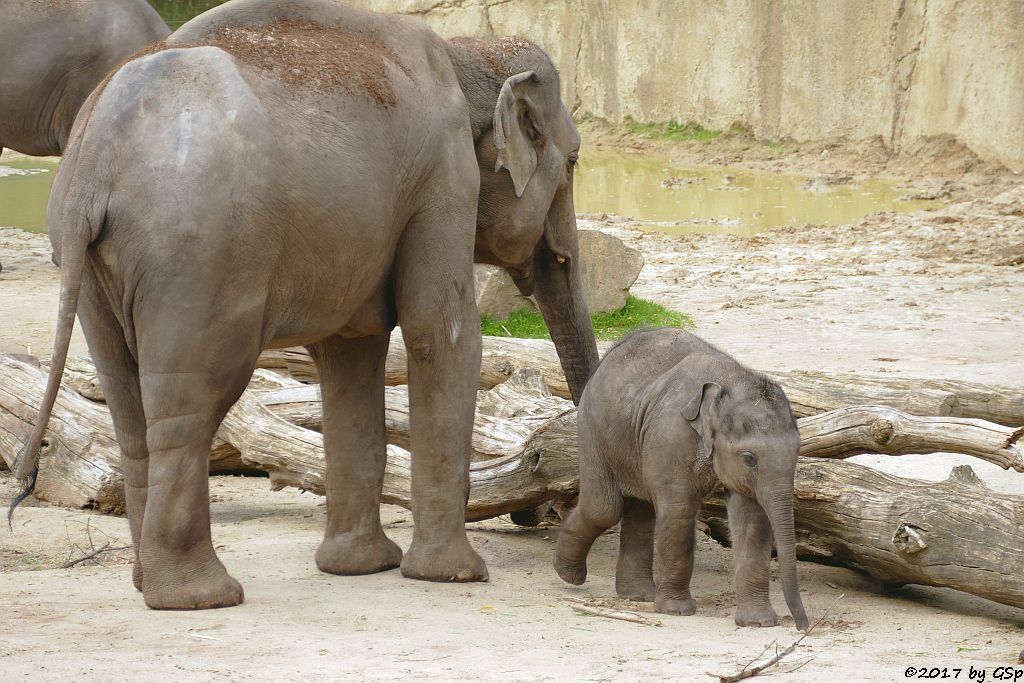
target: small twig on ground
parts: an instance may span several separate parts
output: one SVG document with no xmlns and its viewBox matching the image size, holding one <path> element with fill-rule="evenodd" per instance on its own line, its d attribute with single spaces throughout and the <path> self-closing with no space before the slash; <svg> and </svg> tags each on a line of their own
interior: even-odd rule
<svg viewBox="0 0 1024 683">
<path fill-rule="evenodd" d="M 132 546 L 121 546 L 111 547 L 109 540 L 108 542 L 77 559 L 66 562 L 59 568 L 64 569 L 73 567 L 85 561 L 93 560 L 100 555 L 108 552 L 112 552 L 129 549 Z"/>
<path fill-rule="evenodd" d="M 785 657 L 795 651 L 802 641 L 814 631 L 824 620 L 828 614 L 846 594 L 841 594 L 799 638 L 781 652 L 777 651 L 773 657 L 763 664 L 751 668 L 749 664 L 736 674 L 728 675 L 715 674 L 710 672 L 706 672 L 708 676 L 719 679 L 720 683 L 733 683 L 756 676 L 772 666 L 776 665 Z"/>
<path fill-rule="evenodd" d="M 578 613 L 590 616 L 595 616 L 634 623 L 649 626 L 661 626 L 662 622 L 635 612 L 611 609 L 602 607 L 589 603 L 585 600 L 576 598 L 566 598 L 566 600 L 572 603 L 571 608 Z"/>
</svg>

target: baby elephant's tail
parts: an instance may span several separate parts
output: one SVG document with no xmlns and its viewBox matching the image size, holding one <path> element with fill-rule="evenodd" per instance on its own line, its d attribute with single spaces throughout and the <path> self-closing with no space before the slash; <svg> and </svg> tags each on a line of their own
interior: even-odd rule
<svg viewBox="0 0 1024 683">
<path fill-rule="evenodd" d="M 102 223 L 106 207 L 97 215 L 81 215 L 62 231 L 60 256 L 61 264 L 61 285 L 59 311 L 55 340 L 46 390 L 31 435 L 19 453 L 11 468 L 19 482 L 23 484 L 23 489 L 13 500 L 8 511 L 8 526 L 13 528 L 13 512 L 16 507 L 34 492 L 39 470 L 40 451 L 49 419 L 59 391 L 74 326 L 87 251 L 92 238 L 90 224 L 98 228 Z"/>
</svg>

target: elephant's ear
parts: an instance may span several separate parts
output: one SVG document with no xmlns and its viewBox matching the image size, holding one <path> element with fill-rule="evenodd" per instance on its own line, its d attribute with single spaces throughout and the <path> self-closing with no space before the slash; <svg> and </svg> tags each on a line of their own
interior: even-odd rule
<svg viewBox="0 0 1024 683">
<path fill-rule="evenodd" d="M 529 181 L 537 169 L 538 159 L 536 144 L 539 135 L 534 114 L 535 110 L 529 99 L 523 91 L 525 82 L 530 81 L 537 82 L 537 77 L 534 71 L 526 71 L 509 77 L 502 86 L 495 109 L 493 126 L 495 146 L 498 152 L 495 173 L 504 168 L 509 170 L 518 198 L 522 196 Z"/>
<path fill-rule="evenodd" d="M 721 386 L 713 382 L 705 382 L 685 407 L 683 411 L 683 416 L 700 436 L 701 444 L 709 459 L 713 454 L 714 430 L 710 417 L 710 408 L 715 398 L 721 391 Z"/>
</svg>

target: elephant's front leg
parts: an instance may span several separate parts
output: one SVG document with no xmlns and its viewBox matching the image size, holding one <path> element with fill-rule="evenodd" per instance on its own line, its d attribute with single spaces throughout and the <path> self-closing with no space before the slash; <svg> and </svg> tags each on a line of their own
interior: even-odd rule
<svg viewBox="0 0 1024 683">
<path fill-rule="evenodd" d="M 476 224 L 469 214 L 460 218 L 456 212 L 445 211 L 434 219 L 421 214 L 406 230 L 400 249 L 395 278 L 398 315 L 408 354 L 412 466 L 412 510 L 415 524 L 412 543 L 402 562 L 402 573 L 409 578 L 439 581 L 482 581 L 488 579 L 487 567 L 468 542 L 465 527 L 465 512 L 469 491 L 470 449 L 481 355 L 481 333 L 473 291 L 472 258 L 473 232 L 454 238 L 444 226 L 454 220 L 461 234 Z"/>
<path fill-rule="evenodd" d="M 728 492 L 727 506 L 730 532 L 735 556 L 734 563 L 734 583 L 737 605 L 735 620 L 738 626 L 774 626 L 778 624 L 778 618 L 770 603 L 769 596 L 769 569 L 773 540 L 773 533 L 769 518 L 757 502 L 737 493 Z"/>
<path fill-rule="evenodd" d="M 323 408 L 323 432 L 326 457 L 327 525 L 324 539 L 316 553 L 316 564 L 321 571 L 336 574 L 366 574 L 398 567 L 402 558 L 401 549 L 384 534 L 380 519 L 380 500 L 386 463 L 385 419 L 384 408 L 385 364 L 390 336 L 381 335 L 354 339 L 331 337 L 308 348 L 316 362 L 320 377 Z"/>
<path fill-rule="evenodd" d="M 690 592 L 690 585 L 694 564 L 696 517 L 700 500 L 679 500 L 674 496 L 668 500 L 664 498 L 655 501 L 656 520 L 655 527 L 655 548 L 661 568 L 661 579 L 656 588 L 655 608 L 658 613 L 689 615 L 695 614 L 696 606 Z"/>
</svg>

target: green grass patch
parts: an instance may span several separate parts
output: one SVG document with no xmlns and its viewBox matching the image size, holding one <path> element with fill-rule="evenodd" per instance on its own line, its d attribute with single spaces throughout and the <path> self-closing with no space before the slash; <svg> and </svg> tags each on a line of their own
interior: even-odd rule
<svg viewBox="0 0 1024 683">
<path fill-rule="evenodd" d="M 689 315 L 668 309 L 656 303 L 630 295 L 625 306 L 616 312 L 592 314 L 592 319 L 595 335 L 599 340 L 614 340 L 636 327 L 693 327 L 694 323 Z M 549 332 L 540 313 L 536 311 L 516 311 L 504 320 L 497 320 L 484 316 L 481 321 L 482 334 L 489 336 L 542 339 L 550 339 Z"/>
<path fill-rule="evenodd" d="M 625 125 L 630 133 L 648 139 L 662 139 L 676 141 L 709 141 L 720 136 L 722 131 L 707 129 L 695 123 L 682 123 L 671 121 L 666 123 L 652 124 L 641 123 L 631 120 L 626 120 Z"/>
</svg>

